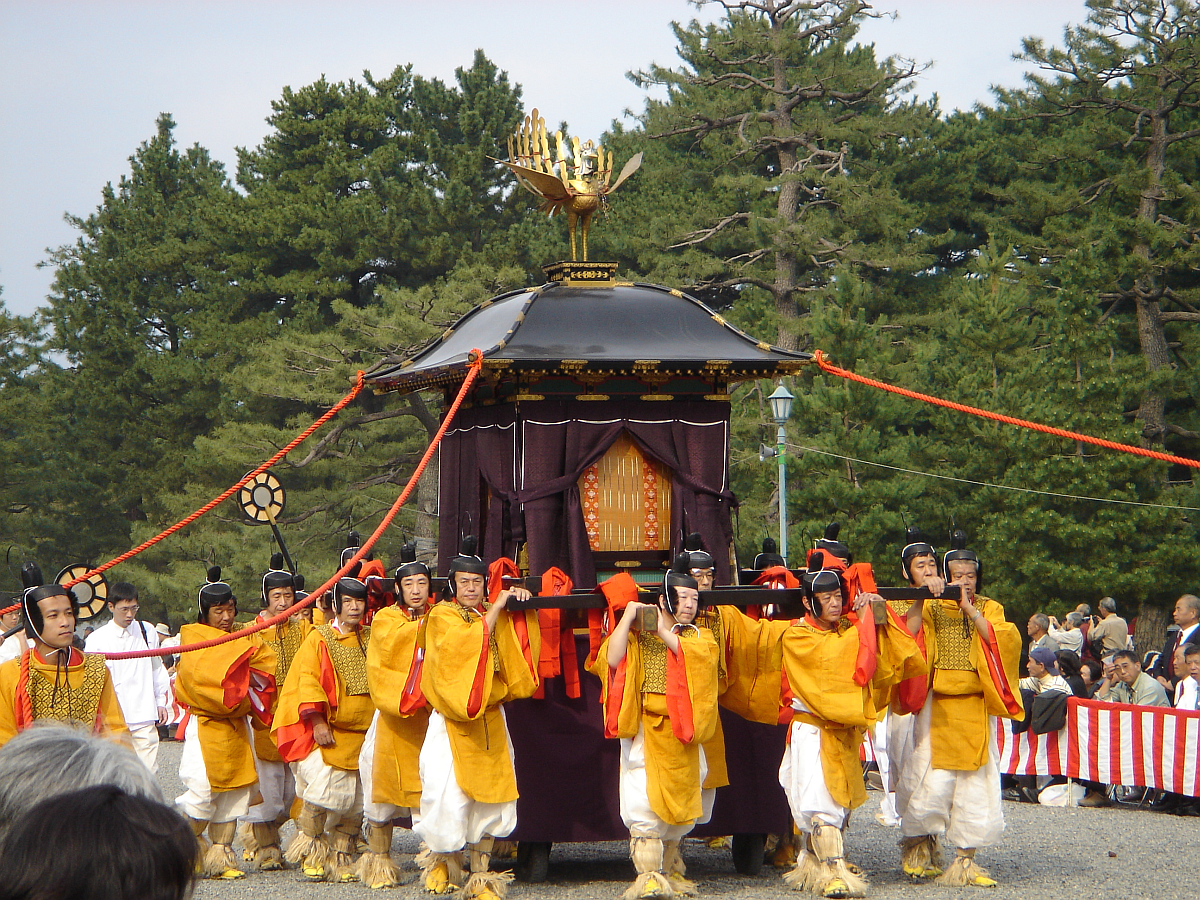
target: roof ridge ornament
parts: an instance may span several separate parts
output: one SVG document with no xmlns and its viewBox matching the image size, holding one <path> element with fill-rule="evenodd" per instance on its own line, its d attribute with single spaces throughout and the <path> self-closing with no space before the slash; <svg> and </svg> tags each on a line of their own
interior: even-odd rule
<svg viewBox="0 0 1200 900">
<path fill-rule="evenodd" d="M 571 137 L 569 154 L 561 130 L 554 133 L 558 162 L 552 157 L 544 120 L 535 107 L 514 134 L 508 138 L 509 160 L 495 160 L 512 171 L 520 185 L 542 199 L 539 209 L 551 216 L 566 211 L 573 262 L 586 262 L 588 255 L 588 234 L 592 216 L 607 205 L 609 196 L 641 166 L 643 154 L 638 152 L 625 164 L 616 181 L 611 183 L 613 161 L 611 153 L 591 140 L 581 143 L 578 137 Z M 593 277 L 580 280 L 595 283 L 598 279 Z M 576 234 L 577 222 L 580 230 L 579 241 Z"/>
</svg>

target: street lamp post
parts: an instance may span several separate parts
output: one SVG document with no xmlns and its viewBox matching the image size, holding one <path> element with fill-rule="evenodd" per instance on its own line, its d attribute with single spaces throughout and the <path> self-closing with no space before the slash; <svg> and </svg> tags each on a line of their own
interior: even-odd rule
<svg viewBox="0 0 1200 900">
<path fill-rule="evenodd" d="M 786 497 L 785 443 L 786 437 L 785 426 L 789 417 L 794 396 L 781 383 L 768 398 L 777 428 L 777 440 L 776 455 L 778 463 L 779 525 L 780 532 L 779 543 L 779 552 L 786 564 L 788 552 Z"/>
</svg>

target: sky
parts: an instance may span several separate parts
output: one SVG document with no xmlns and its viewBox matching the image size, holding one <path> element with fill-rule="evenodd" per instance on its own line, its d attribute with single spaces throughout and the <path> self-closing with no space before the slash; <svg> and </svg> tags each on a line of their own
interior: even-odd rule
<svg viewBox="0 0 1200 900">
<path fill-rule="evenodd" d="M 540 0 L 390 0 L 236 0 L 0 0 L 0 299 L 10 312 L 26 315 L 45 303 L 54 272 L 37 266 L 51 248 L 73 242 L 78 234 L 63 220 L 66 213 L 85 217 L 99 205 L 103 186 L 129 172 L 128 157 L 153 134 L 158 114 L 172 113 L 180 146 L 203 145 L 234 174 L 237 147 L 256 147 L 268 131 L 265 120 L 284 86 L 301 87 L 323 76 L 336 81 L 390 73 L 396 66 L 411 63 L 416 73 L 453 82 L 454 68 L 469 65 L 477 47 L 521 86 L 527 107 L 538 106 L 548 121 L 568 120 L 581 137 L 598 138 L 613 120 L 641 109 L 646 95 L 625 77 L 630 70 L 678 63 L 670 22 L 716 18 L 720 11 L 711 5 L 698 9 L 684 0 L 609 0 L 587 3 Z M 859 36 L 882 56 L 895 54 L 933 65 L 915 82 L 917 96 L 937 94 L 944 111 L 990 101 L 990 85 L 1019 86 L 1024 67 L 1010 58 L 1024 36 L 1060 43 L 1065 24 L 1080 24 L 1086 13 L 1083 0 L 875 0 L 876 9 L 896 15 L 866 23 Z"/>
</svg>

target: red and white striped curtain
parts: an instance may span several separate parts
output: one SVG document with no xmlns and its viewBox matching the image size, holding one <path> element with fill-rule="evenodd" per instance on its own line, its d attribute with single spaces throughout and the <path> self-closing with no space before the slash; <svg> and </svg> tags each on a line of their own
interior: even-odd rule
<svg viewBox="0 0 1200 900">
<path fill-rule="evenodd" d="M 1013 735 L 1009 721 L 997 719 L 997 737 L 1001 770 L 1010 774 L 1058 775 L 1110 784 L 1150 787 L 1200 797 L 1198 778 L 1200 758 L 1200 712 L 1117 704 L 1073 698 L 1068 701 L 1067 723 L 1061 731 L 1040 735 L 1029 732 Z"/>
</svg>

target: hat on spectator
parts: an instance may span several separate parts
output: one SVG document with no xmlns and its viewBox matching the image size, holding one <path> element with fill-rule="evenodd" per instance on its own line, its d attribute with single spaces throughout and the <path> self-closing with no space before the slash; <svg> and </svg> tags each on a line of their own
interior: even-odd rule
<svg viewBox="0 0 1200 900">
<path fill-rule="evenodd" d="M 165 637 L 171 635 L 170 627 L 166 624 L 162 623 L 158 623 L 156 626 L 156 630 L 158 634 Z"/>
<path fill-rule="evenodd" d="M 1057 657 L 1054 651 L 1044 647 L 1034 649 L 1030 653 L 1030 658 L 1035 660 L 1045 667 L 1048 672 L 1057 673 Z"/>
</svg>

